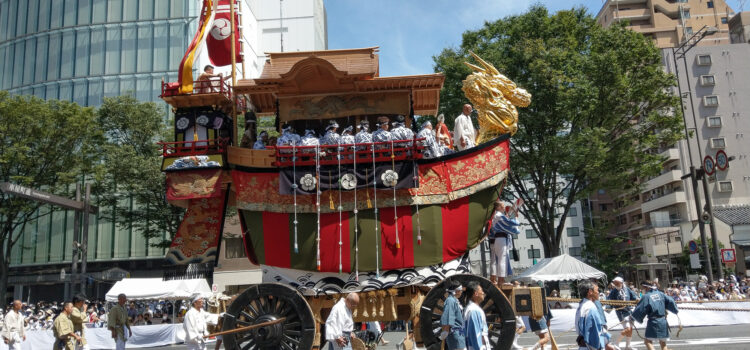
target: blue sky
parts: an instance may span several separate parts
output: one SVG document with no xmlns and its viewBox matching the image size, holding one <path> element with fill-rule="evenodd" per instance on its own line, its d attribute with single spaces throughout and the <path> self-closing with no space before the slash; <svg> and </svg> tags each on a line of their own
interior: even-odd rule
<svg viewBox="0 0 750 350">
<path fill-rule="evenodd" d="M 461 36 L 464 31 L 478 29 L 486 21 L 491 21 L 510 15 L 522 13 L 533 4 L 540 3 L 553 11 L 581 6 L 585 7 L 592 15 L 596 15 L 603 4 L 602 0 L 425 0 L 325 0 L 328 24 L 328 49 L 358 48 L 376 46 L 380 46 L 380 76 L 388 76 L 433 73 L 432 56 L 439 54 L 444 47 L 457 47 L 461 41 Z M 726 1 L 735 11 L 739 10 L 737 0 Z"/>
</svg>

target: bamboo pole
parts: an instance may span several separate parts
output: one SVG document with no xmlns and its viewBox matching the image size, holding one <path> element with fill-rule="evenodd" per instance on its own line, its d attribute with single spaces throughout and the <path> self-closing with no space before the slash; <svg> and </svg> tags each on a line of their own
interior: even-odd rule
<svg viewBox="0 0 750 350">
<path fill-rule="evenodd" d="M 214 333 L 204 336 L 206 338 L 220 336 L 242 332 L 247 331 L 254 329 L 272 325 L 280 323 L 285 321 L 287 319 L 284 317 L 279 319 L 275 320 L 252 325 L 233 329 Z"/>
<path fill-rule="evenodd" d="M 236 56 L 235 52 L 236 48 L 235 45 L 236 35 L 235 10 L 236 0 L 232 0 L 230 5 L 231 43 L 231 57 L 232 69 L 231 73 L 232 79 L 232 108 L 233 130 L 233 136 L 232 141 L 235 146 L 239 146 L 238 133 L 238 120 L 236 110 L 236 106 L 237 102 L 236 95 L 234 92 L 234 88 L 236 84 Z"/>
</svg>

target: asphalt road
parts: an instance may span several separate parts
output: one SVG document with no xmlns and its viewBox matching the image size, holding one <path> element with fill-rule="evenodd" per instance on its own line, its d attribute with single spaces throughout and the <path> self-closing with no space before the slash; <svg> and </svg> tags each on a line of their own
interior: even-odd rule
<svg viewBox="0 0 750 350">
<path fill-rule="evenodd" d="M 707 350 L 706 346 L 710 346 L 710 350 L 741 350 L 750 349 L 750 324 L 741 324 L 743 325 L 727 326 L 695 327 L 685 328 L 681 333 L 679 338 L 675 338 L 668 343 L 669 349 L 684 349 Z M 555 337 L 560 349 L 578 349 L 575 345 L 575 334 L 571 333 L 557 334 Z M 379 346 L 377 350 L 397 350 L 396 344 L 404 337 L 404 332 L 386 332 L 384 337 L 391 343 L 385 346 Z M 532 347 L 538 338 L 533 333 L 524 333 L 519 340 L 519 344 L 527 349 Z M 646 350 L 641 339 L 634 334 L 634 341 L 632 345 L 635 349 Z M 153 349 L 187 349 L 183 345 L 167 346 Z M 213 349 L 214 344 L 210 343 L 207 349 Z M 550 349 L 549 344 L 544 349 Z M 619 345 L 624 346 L 624 341 Z"/>
</svg>

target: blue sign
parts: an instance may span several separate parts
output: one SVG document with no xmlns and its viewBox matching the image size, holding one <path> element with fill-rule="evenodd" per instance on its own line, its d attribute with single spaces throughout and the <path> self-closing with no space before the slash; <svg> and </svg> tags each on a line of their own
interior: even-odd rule
<svg viewBox="0 0 750 350">
<path fill-rule="evenodd" d="M 690 240 L 688 246 L 689 246 L 689 250 L 691 254 L 696 253 L 697 253 L 698 249 L 697 243 L 693 240 Z"/>
</svg>

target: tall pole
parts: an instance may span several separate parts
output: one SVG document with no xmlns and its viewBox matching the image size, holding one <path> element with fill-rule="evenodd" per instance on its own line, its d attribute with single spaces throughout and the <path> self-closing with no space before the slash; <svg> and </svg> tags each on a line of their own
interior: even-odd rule
<svg viewBox="0 0 750 350">
<path fill-rule="evenodd" d="M 706 211 L 708 212 L 709 220 L 709 226 L 711 234 L 713 254 L 716 260 L 717 268 L 717 274 L 719 279 L 724 279 L 724 273 L 721 262 L 721 257 L 718 243 L 718 239 L 716 233 L 713 213 L 712 206 L 712 201 L 709 190 L 708 185 L 707 176 L 704 171 L 702 179 L 703 190 L 706 196 Z"/>
<path fill-rule="evenodd" d="M 713 273 L 706 235 L 705 228 L 700 219 L 702 212 L 702 207 L 700 201 L 700 197 L 698 189 L 697 176 L 696 170 L 693 164 L 692 152 L 690 145 L 690 137 L 685 116 L 685 108 L 682 99 L 682 94 L 681 85 L 679 77 L 679 72 L 676 55 L 677 50 L 672 47 L 673 59 L 675 74 L 678 79 L 677 86 L 680 99 L 681 110 L 682 114 L 690 165 L 690 175 L 693 192 L 699 230 L 703 248 L 703 252 L 706 259 L 706 268 L 709 281 L 713 282 Z"/>
<path fill-rule="evenodd" d="M 83 214 L 83 227 L 80 247 L 81 253 L 81 275 L 80 284 L 81 282 L 80 290 L 82 294 L 86 294 L 86 286 L 87 280 L 86 276 L 87 264 L 87 252 L 88 236 L 90 212 L 90 206 L 91 184 L 87 183 L 85 187 L 85 193 Z"/>
<path fill-rule="evenodd" d="M 236 1 L 232 0 L 230 5 L 231 43 L 231 59 L 232 69 L 231 73 L 232 81 L 231 95 L 232 109 L 233 133 L 232 142 L 233 145 L 237 146 L 239 145 L 238 138 L 238 122 L 236 112 L 236 96 L 233 90 L 236 84 L 236 51 L 235 41 L 236 36 L 235 9 Z"/>
<path fill-rule="evenodd" d="M 81 210 L 74 210 L 73 237 L 73 247 L 71 270 L 69 282 L 66 282 L 65 293 L 65 300 L 69 300 L 72 293 L 75 290 L 77 282 L 76 278 L 80 235 L 80 220 Z M 79 183 L 76 183 L 76 201 L 80 203 L 81 197 L 81 188 Z"/>
</svg>

